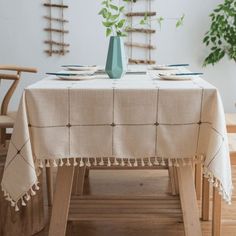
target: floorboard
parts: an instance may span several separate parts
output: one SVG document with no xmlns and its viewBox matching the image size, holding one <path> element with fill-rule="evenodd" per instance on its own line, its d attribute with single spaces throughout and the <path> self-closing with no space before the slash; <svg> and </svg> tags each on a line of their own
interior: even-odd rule
<svg viewBox="0 0 236 236">
<path fill-rule="evenodd" d="M 85 186 L 84 194 L 89 195 L 133 195 L 168 196 L 169 192 L 170 192 L 168 178 L 168 174 L 166 170 L 154 170 L 148 171 L 138 170 L 134 171 L 120 170 L 92 170 L 90 173 Z M 155 236 L 159 235 L 172 236 L 184 236 L 183 222 L 174 221 L 170 218 L 165 221 L 159 219 L 153 220 L 149 220 L 148 218 L 143 221 L 133 222 L 116 222 L 106 221 L 73 223 L 71 236 L 76 236 L 80 235 L 87 236 L 105 236 L 109 235 L 116 236 Z M 222 204 L 222 236 L 236 236 L 236 193 L 234 192 L 232 205 Z M 211 236 L 211 222 L 202 222 L 203 236 Z M 47 236 L 48 227 L 46 224 L 45 230 L 37 234 L 37 236 Z M 234 186 L 236 183 L 236 165 L 233 169 L 233 176 Z M 46 220 L 48 223 L 48 211 L 45 201 L 45 209 L 47 213 Z"/>
</svg>

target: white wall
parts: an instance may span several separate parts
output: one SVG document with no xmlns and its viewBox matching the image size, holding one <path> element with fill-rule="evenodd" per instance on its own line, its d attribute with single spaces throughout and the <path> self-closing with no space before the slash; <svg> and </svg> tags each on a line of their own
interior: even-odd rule
<svg viewBox="0 0 236 236">
<path fill-rule="evenodd" d="M 26 75 L 20 85 L 16 95 L 11 104 L 11 108 L 15 108 L 24 87 L 44 77 L 45 72 L 58 70 L 60 65 L 69 63 L 104 64 L 106 56 L 108 40 L 104 37 L 104 30 L 101 24 L 101 20 L 97 13 L 99 10 L 101 0 L 67 0 L 69 7 L 65 14 L 70 21 L 68 28 L 70 31 L 66 41 L 71 44 L 70 49 L 70 53 L 63 57 L 47 57 L 43 51 L 45 48 L 43 41 L 47 38 L 43 28 L 47 25 L 42 16 L 46 13 L 45 9 L 42 5 L 43 1 L 37 0 L 0 0 L 0 64 L 16 64 L 30 66 L 36 66 L 39 70 L 38 75 Z M 208 16 L 210 12 L 221 0 L 155 0 L 152 8 L 165 18 L 180 16 L 184 12 L 186 16 L 184 26 L 179 29 L 175 29 L 174 22 L 170 20 L 164 21 L 162 30 L 157 32 L 157 37 L 153 40 L 157 47 L 157 49 L 153 56 L 159 63 L 173 63 L 186 62 L 191 64 L 190 69 L 194 71 L 203 71 L 205 80 L 206 79 L 219 88 L 222 96 L 226 111 L 235 111 L 236 93 L 236 64 L 225 59 L 213 67 L 202 68 L 202 63 L 204 58 L 207 54 L 207 50 L 202 43 L 202 39 L 209 25 L 209 20 Z M 1 94 L 7 85 L 4 85 Z"/>
</svg>

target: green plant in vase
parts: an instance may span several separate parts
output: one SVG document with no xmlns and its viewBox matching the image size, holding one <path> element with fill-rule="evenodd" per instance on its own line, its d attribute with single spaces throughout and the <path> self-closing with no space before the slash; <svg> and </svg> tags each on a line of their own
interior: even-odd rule
<svg viewBox="0 0 236 236">
<path fill-rule="evenodd" d="M 213 65 L 218 62 L 226 55 L 231 59 L 236 62 L 236 0 L 224 0 L 224 2 L 218 5 L 210 15 L 211 21 L 210 29 L 205 35 L 203 42 L 207 47 L 210 47 L 210 51 L 209 55 L 205 58 L 204 62 L 204 66 L 211 64 Z"/>
<path fill-rule="evenodd" d="M 124 45 L 122 37 L 126 36 L 126 33 L 125 33 L 127 25 L 126 17 L 124 15 L 125 6 L 120 4 L 120 1 L 116 0 L 103 0 L 102 3 L 102 8 L 99 13 L 103 18 L 102 24 L 106 29 L 106 37 L 110 36 L 110 39 L 108 52 L 105 70 L 109 77 L 114 79 L 121 78 L 125 74 L 127 67 L 127 61 L 125 56 L 125 52 Z M 123 0 L 123 2 L 128 2 L 133 0 Z"/>
<path fill-rule="evenodd" d="M 128 22 L 124 13 L 125 9 L 125 5 L 122 5 L 121 2 L 124 4 L 130 2 L 135 2 L 138 0 L 105 0 L 101 2 L 102 8 L 99 13 L 103 18 L 102 24 L 106 29 L 106 36 L 109 37 L 110 35 L 110 40 L 107 58 L 105 71 L 109 76 L 111 78 L 121 78 L 126 71 L 127 67 L 127 61 L 125 55 L 124 45 L 122 37 L 128 36 L 126 33 L 130 26 L 126 23 Z M 159 25 L 161 27 L 162 22 L 165 18 L 161 17 L 150 19 L 146 13 L 145 16 L 140 20 L 139 25 L 143 25 L 150 26 L 151 21 L 156 21 Z M 175 20 L 177 28 L 183 24 L 184 18 L 184 14 L 179 18 L 166 18 L 169 20 Z"/>
</svg>

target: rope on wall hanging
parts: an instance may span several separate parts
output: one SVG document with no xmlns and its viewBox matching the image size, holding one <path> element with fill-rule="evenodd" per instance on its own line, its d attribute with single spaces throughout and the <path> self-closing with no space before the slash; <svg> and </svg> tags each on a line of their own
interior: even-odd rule
<svg viewBox="0 0 236 236">
<path fill-rule="evenodd" d="M 157 63 L 152 59 L 152 50 L 156 49 L 156 48 L 152 43 L 152 35 L 156 33 L 156 30 L 152 29 L 151 21 L 151 17 L 156 16 L 156 12 L 152 11 L 152 9 L 151 0 L 146 0 L 145 3 L 146 11 L 142 12 L 138 11 L 134 11 L 134 4 L 138 1 L 131 1 L 129 4 L 129 12 L 126 13 L 126 16 L 128 19 L 130 27 L 127 30 L 128 36 L 128 40 L 125 44 L 128 49 L 129 60 L 129 64 L 153 64 Z M 138 18 L 136 17 L 148 17 L 148 25 L 142 28 L 143 27 L 135 27 L 134 24 L 134 18 Z M 145 58 L 140 59 L 134 58 L 134 52 L 135 48 L 137 50 L 145 50 Z M 135 34 L 143 34 L 145 37 L 145 43 L 141 43 L 135 42 Z"/>
<path fill-rule="evenodd" d="M 47 20 L 48 24 L 46 28 L 44 28 L 44 31 L 48 33 L 48 39 L 43 42 L 49 47 L 44 51 L 50 56 L 54 54 L 60 55 L 62 56 L 69 52 L 69 49 L 68 49 L 70 45 L 67 43 L 65 43 L 65 34 L 69 34 L 69 31 L 65 29 L 65 24 L 69 22 L 69 21 L 64 18 L 64 10 L 68 8 L 68 5 L 64 4 L 63 0 L 61 0 L 61 2 L 56 3 L 51 0 L 46 0 L 48 1 L 43 4 L 47 9 L 48 15 L 44 16 L 44 19 Z"/>
</svg>

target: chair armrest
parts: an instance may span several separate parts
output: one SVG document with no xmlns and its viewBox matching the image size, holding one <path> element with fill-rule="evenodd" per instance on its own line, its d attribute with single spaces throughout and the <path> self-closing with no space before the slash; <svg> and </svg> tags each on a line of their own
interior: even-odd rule
<svg viewBox="0 0 236 236">
<path fill-rule="evenodd" d="M 24 67 L 12 65 L 5 65 L 1 66 L 0 64 L 0 70 L 7 70 L 11 71 L 24 72 L 33 73 L 37 73 L 37 69 L 35 68 L 28 67 Z"/>
<path fill-rule="evenodd" d="M 1 74 L 0 72 L 0 81 L 1 79 L 12 80 L 19 80 L 19 75 L 13 74 Z"/>
</svg>

